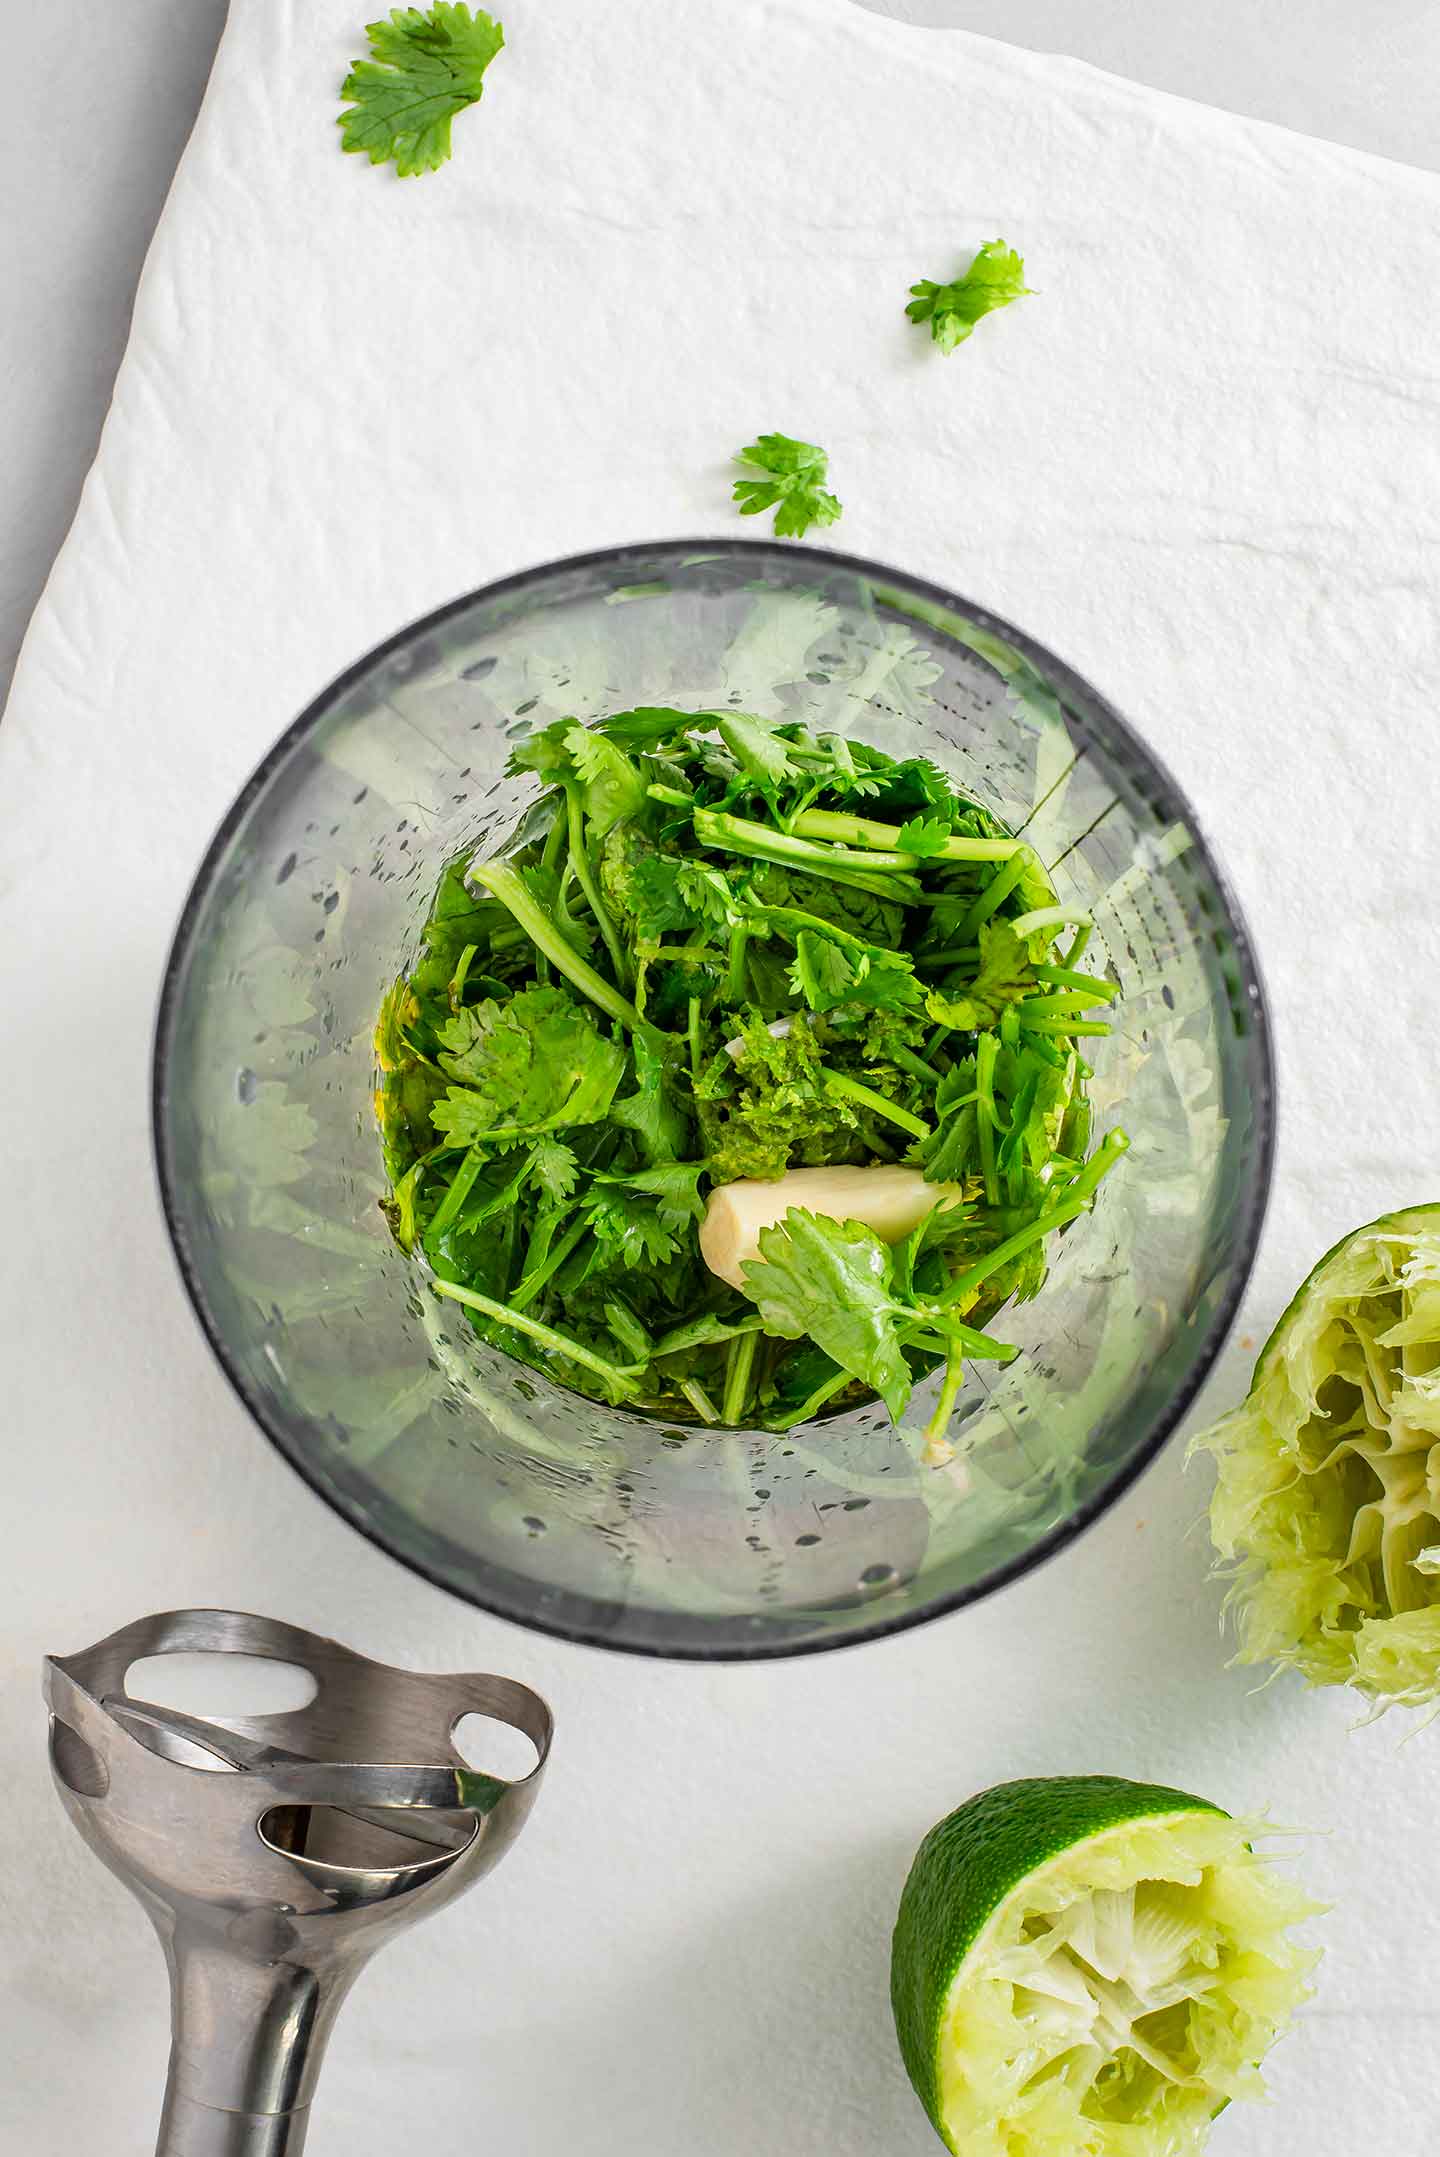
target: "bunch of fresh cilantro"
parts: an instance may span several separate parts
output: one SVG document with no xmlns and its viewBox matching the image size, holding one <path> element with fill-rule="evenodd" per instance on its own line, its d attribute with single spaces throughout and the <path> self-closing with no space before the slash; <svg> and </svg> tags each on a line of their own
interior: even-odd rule
<svg viewBox="0 0 1440 2157">
<path fill-rule="evenodd" d="M 543 787 L 500 857 L 451 862 L 436 895 L 417 960 L 386 999 L 377 1032 L 390 1225 L 486 1339 L 582 1393 L 671 1419 L 780 1430 L 834 1404 L 879 1396 L 898 1421 L 919 1376 L 945 1372 L 929 1438 L 939 1450 L 968 1358 L 1014 1354 L 981 1326 L 1008 1298 L 1033 1296 L 1046 1274 L 1045 1239 L 1083 1211 L 1126 1141 L 1115 1131 L 1088 1161 L 1087 1037 L 1105 1032 L 1114 985 L 1077 967 L 1087 921 L 1061 907 L 1036 855 L 926 762 L 748 715 L 639 708 L 590 728 L 563 720 L 521 743 L 511 769 L 538 775 Z M 893 1246 L 859 1223 L 799 1209 L 761 1231 L 740 1292 L 706 1268 L 697 1233 L 715 1185 L 840 1165 L 907 1164 L 936 1186 L 934 1209 Z"/>
</svg>

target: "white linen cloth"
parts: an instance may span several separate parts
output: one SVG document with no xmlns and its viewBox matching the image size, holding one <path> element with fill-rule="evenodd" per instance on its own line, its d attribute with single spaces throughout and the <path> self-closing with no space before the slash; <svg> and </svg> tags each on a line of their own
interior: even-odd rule
<svg viewBox="0 0 1440 2157">
<path fill-rule="evenodd" d="M 264 748 L 334 672 L 413 615 L 523 564 L 624 539 L 735 531 L 727 458 L 762 429 L 823 443 L 846 511 L 833 542 L 948 584 L 1029 628 L 1110 693 L 1175 770 L 1238 882 L 1273 991 L 1283 1090 L 1278 1188 L 1246 1315 L 1201 1408 L 1228 1405 L 1294 1283 L 1336 1235 L 1390 1205 L 1439 1195 L 1435 1109 L 1440 623 L 1440 181 L 969 36 L 882 22 L 839 0 L 514 0 L 482 105 L 456 120 L 453 163 L 407 183 L 339 152 L 336 86 L 361 44 L 357 0 L 239 0 L 151 254 L 100 454 L 25 646 L 0 744 L 0 940 L 6 1084 L 4 1603 L 4 2147 L 149 2150 L 166 2044 L 161 1960 L 140 1916 L 66 1828 L 46 1784 L 37 1662 L 156 1607 L 235 1602 L 332 1632 L 386 1659 L 514 1671 L 555 1702 L 557 1753 L 533 1826 L 494 1881 L 381 1956 L 342 2017 L 311 2136 L 312 2157 L 382 2157 L 400 2136 L 532 2155 L 921 2156 L 935 2145 L 899 2071 L 885 1999 L 889 1923 L 911 1850 L 932 1821 L 975 1788 L 1012 1774 L 1107 1769 L 1169 1781 L 1321 1831 L 1302 1866 L 1335 1901 L 1316 2003 L 1272 2064 L 1280 2111 L 1227 2114 L 1216 2151 L 1420 2157 L 1437 2135 L 1433 1734 L 1398 1752 L 1394 1725 L 1349 1736 L 1350 1703 L 1225 1672 L 1198 1515 L 1207 1477 L 1181 1482 L 1178 1445 L 1076 1550 L 971 1612 L 867 1649 L 750 1670 L 645 1665 L 528 1636 L 450 1602 L 368 1548 L 321 1508 L 247 1424 L 186 1311 L 153 1196 L 145 1090 L 153 1004 L 176 909 L 209 833 Z M 945 360 L 901 312 L 913 279 L 949 276 L 997 233 L 1021 248 L 1035 292 Z"/>
</svg>

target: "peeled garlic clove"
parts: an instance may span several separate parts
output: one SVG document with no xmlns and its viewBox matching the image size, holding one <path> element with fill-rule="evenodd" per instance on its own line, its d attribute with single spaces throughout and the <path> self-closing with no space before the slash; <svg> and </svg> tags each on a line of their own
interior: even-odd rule
<svg viewBox="0 0 1440 2157">
<path fill-rule="evenodd" d="M 759 1233 L 778 1222 L 794 1207 L 838 1221 L 855 1220 L 870 1228 L 885 1242 L 898 1242 L 939 1203 L 961 1198 L 959 1186 L 927 1182 L 919 1171 L 896 1165 L 819 1167 L 792 1170 L 774 1181 L 743 1180 L 718 1186 L 710 1193 L 699 1235 L 699 1248 L 709 1270 L 744 1293 L 743 1264 L 759 1256 Z"/>
</svg>

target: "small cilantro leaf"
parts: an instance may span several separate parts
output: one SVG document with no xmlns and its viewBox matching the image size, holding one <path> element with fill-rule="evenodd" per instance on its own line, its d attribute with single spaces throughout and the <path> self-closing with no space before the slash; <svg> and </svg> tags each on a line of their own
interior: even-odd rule
<svg viewBox="0 0 1440 2157">
<path fill-rule="evenodd" d="M 812 930 L 801 929 L 796 937 L 796 957 L 789 976 L 792 988 L 813 1010 L 826 1011 L 849 1002 L 880 1009 L 896 1009 L 919 1003 L 922 991 L 907 958 L 873 947 L 841 942 Z"/>
<path fill-rule="evenodd" d="M 695 727 L 711 724 L 709 716 L 666 707 L 639 707 L 614 714 L 596 723 L 596 731 L 631 748 L 654 748 L 663 743 L 672 742 L 683 744 L 684 739 Z"/>
<path fill-rule="evenodd" d="M 825 450 L 778 433 L 763 435 L 737 455 L 735 462 L 766 475 L 762 478 L 745 477 L 734 483 L 733 496 L 743 516 L 756 514 L 775 507 L 775 536 L 802 537 L 811 527 L 833 524 L 842 514 L 841 502 L 824 488 L 829 466 Z"/>
<path fill-rule="evenodd" d="M 772 803 L 780 783 L 794 775 L 795 768 L 791 762 L 784 742 L 760 719 L 741 712 L 733 712 L 720 719 L 717 731 L 743 771 Z"/>
<path fill-rule="evenodd" d="M 923 857 L 931 857 L 942 853 L 950 835 L 950 825 L 942 819 L 919 816 L 908 821 L 901 826 L 895 843 L 898 849 Z"/>
<path fill-rule="evenodd" d="M 680 861 L 677 872 L 679 890 L 685 903 L 695 915 L 711 928 L 730 928 L 740 917 L 740 911 L 730 879 L 724 871 L 705 863 Z"/>
<path fill-rule="evenodd" d="M 919 1148 L 922 1171 L 927 1181 L 935 1183 L 962 1183 L 966 1177 L 980 1172 L 978 1116 L 975 1104 L 970 1103 L 945 1119 L 936 1132 Z"/>
<path fill-rule="evenodd" d="M 961 277 L 945 285 L 925 279 L 910 287 L 913 296 L 905 310 L 911 321 L 918 324 L 929 321 L 934 342 L 947 355 L 970 336 L 975 326 L 986 314 L 1030 294 L 1024 283 L 1024 265 L 1021 256 L 999 239 L 983 245 Z"/>
<path fill-rule="evenodd" d="M 583 806 L 598 835 L 603 835 L 623 818 L 634 815 L 645 798 L 645 780 L 625 752 L 603 734 L 574 723 L 564 735 L 564 745 L 583 787 Z"/>
<path fill-rule="evenodd" d="M 827 1010 L 846 1000 L 850 992 L 854 971 L 849 953 L 834 940 L 803 930 L 797 937 L 795 960 L 790 971 L 790 982 L 796 994 L 802 996 L 812 1010 Z"/>
<path fill-rule="evenodd" d="M 552 1137 L 542 1136 L 533 1147 L 530 1160 L 530 1169 L 549 1197 L 561 1203 L 572 1195 L 576 1185 L 578 1169 L 576 1156 L 571 1148 Z"/>
<path fill-rule="evenodd" d="M 664 1061 L 641 1037 L 633 1043 L 637 1084 L 635 1092 L 614 1101 L 610 1108 L 610 1121 L 634 1133 L 646 1161 L 652 1165 L 673 1160 L 685 1150 L 689 1135 L 687 1115 L 673 1097 Z"/>
<path fill-rule="evenodd" d="M 589 1123 L 606 1115 L 625 1069 L 625 1052 L 599 1033 L 584 1011 L 561 989 L 545 985 L 524 990 L 503 1004 L 493 1000 L 462 1008 L 440 1031 L 442 1066 L 456 1082 L 430 1112 L 435 1128 L 454 1142 L 472 1144 L 499 1134 L 515 1135 Z"/>
<path fill-rule="evenodd" d="M 586 1211 L 603 1256 L 617 1258 L 629 1270 L 645 1265 L 665 1266 L 676 1256 L 676 1241 L 662 1220 L 659 1210 L 641 1197 L 632 1197 L 615 1186 L 593 1190 L 586 1201 Z"/>
<path fill-rule="evenodd" d="M 506 768 L 509 776 L 532 771 L 552 778 L 570 769 L 570 756 L 566 738 L 576 723 L 571 719 L 559 719 L 541 730 L 530 734 L 517 742 L 510 752 Z"/>
<path fill-rule="evenodd" d="M 351 101 L 339 116 L 344 151 L 365 154 L 374 165 L 393 160 L 400 178 L 436 170 L 450 157 L 452 118 L 481 98 L 485 70 L 504 44 L 503 27 L 482 10 L 440 0 L 427 13 L 415 8 L 394 8 L 388 17 L 366 26 L 371 57 L 354 62 L 342 86 L 341 98 Z"/>
<path fill-rule="evenodd" d="M 682 1233 L 688 1222 L 702 1220 L 706 1206 L 699 1196 L 698 1187 L 700 1177 L 708 1172 L 705 1161 L 669 1161 L 623 1178 L 626 1187 L 654 1198 L 661 1221 L 665 1227 L 676 1233 Z"/>
</svg>

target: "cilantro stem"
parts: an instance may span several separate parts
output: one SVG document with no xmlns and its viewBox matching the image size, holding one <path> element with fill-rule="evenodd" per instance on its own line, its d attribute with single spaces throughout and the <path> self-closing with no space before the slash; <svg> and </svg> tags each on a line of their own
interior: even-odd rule
<svg viewBox="0 0 1440 2157">
<path fill-rule="evenodd" d="M 694 797 L 678 788 L 659 783 L 652 783 L 647 786 L 646 791 L 648 797 L 663 804 L 689 810 L 694 807 Z"/>
<path fill-rule="evenodd" d="M 897 847 L 899 827 L 843 813 L 807 808 L 795 815 L 788 828 L 797 837 L 836 843 L 846 848 L 863 851 L 875 857 L 874 865 L 913 871 L 922 859 L 919 855 Z"/>
<path fill-rule="evenodd" d="M 604 1304 L 605 1317 L 611 1333 L 623 1350 L 647 1365 L 653 1354 L 653 1345 L 649 1335 L 629 1307 L 618 1299 L 607 1299 Z"/>
<path fill-rule="evenodd" d="M 565 939 L 573 948 L 580 950 L 584 934 L 571 913 L 567 901 L 567 888 L 573 880 L 573 868 L 567 859 L 557 884 L 555 903 L 556 920 Z M 524 942 L 523 933 L 517 931 L 517 941 Z M 492 950 L 497 940 L 492 938 Z"/>
<path fill-rule="evenodd" d="M 485 1161 L 485 1153 L 478 1142 L 470 1148 L 457 1170 L 426 1232 L 427 1242 L 432 1238 L 438 1240 L 450 1227 L 458 1215 Z"/>
<path fill-rule="evenodd" d="M 1054 1068 L 1066 1070 L 1068 1059 L 1067 1053 L 1055 1040 L 1036 1030 L 1025 1037 L 1026 1050 Z"/>
<path fill-rule="evenodd" d="M 563 1265 L 587 1232 L 589 1225 L 583 1215 L 571 1225 L 558 1243 L 549 1244 L 540 1258 L 525 1272 L 512 1294 L 511 1299 L 513 1306 L 522 1307 L 531 1302 L 545 1284 Z"/>
<path fill-rule="evenodd" d="M 988 1277 L 1049 1233 L 1066 1225 L 1085 1211 L 1098 1184 L 1130 1146 L 1127 1135 L 1119 1129 L 1111 1132 L 1097 1150 L 1086 1170 L 1066 1188 L 1061 1204 L 1032 1221 L 954 1277 L 933 1301 L 937 1308 L 945 1308 L 982 1284 Z"/>
<path fill-rule="evenodd" d="M 937 1085 L 942 1074 L 922 1056 L 902 1045 L 894 1045 L 887 1051 L 888 1059 L 898 1067 L 907 1071 L 928 1085 Z"/>
<path fill-rule="evenodd" d="M 975 941 L 981 924 L 987 921 L 1022 880 L 1027 871 L 1039 866 L 1037 859 L 1029 845 L 1022 845 L 983 888 L 956 927 L 955 934 L 961 945 Z"/>
<path fill-rule="evenodd" d="M 946 1337 L 953 1340 L 963 1354 L 974 1360 L 991 1360 L 1009 1364 L 1021 1353 L 1015 1344 L 1002 1342 L 990 1334 L 962 1323 L 947 1315 L 943 1321 Z"/>
<path fill-rule="evenodd" d="M 720 1413 L 699 1381 L 693 1378 L 682 1378 L 677 1381 L 678 1388 L 707 1425 L 718 1425 L 722 1419 Z"/>
<path fill-rule="evenodd" d="M 1112 1030 L 1107 1022 L 1083 1019 L 1075 1016 L 1040 1016 L 1031 1018 L 1023 1003 L 1020 1008 L 1020 1024 L 1022 1032 L 1053 1034 L 1068 1036 L 1107 1036 Z"/>
<path fill-rule="evenodd" d="M 585 847 L 583 807 L 578 788 L 568 783 L 565 788 L 567 805 L 568 857 L 572 870 L 598 925 L 610 956 L 617 980 L 622 986 L 628 983 L 630 976 L 627 958 L 613 921 L 602 899 Z"/>
<path fill-rule="evenodd" d="M 1084 991 L 1071 989 L 1040 996 L 1027 996 L 1016 1008 L 1022 1025 L 1037 1017 L 1058 1018 L 1071 1014 L 1077 1016 L 1086 1009 L 1105 1005 L 1110 1000 L 1103 996 L 1088 994 Z"/>
<path fill-rule="evenodd" d="M 692 995 L 688 1000 L 687 1022 L 690 1068 L 692 1082 L 698 1079 L 703 1059 L 703 1051 L 701 1035 L 701 997 Z"/>
<path fill-rule="evenodd" d="M 452 1013 L 458 1013 L 463 997 L 464 984 L 471 965 L 478 951 L 478 946 L 469 942 L 462 949 L 448 988 L 448 1000 Z"/>
<path fill-rule="evenodd" d="M 728 951 L 728 964 L 725 988 L 726 999 L 731 1005 L 738 1006 L 744 1002 L 747 992 L 746 950 L 750 931 L 744 922 L 738 922 L 731 928 Z"/>
<path fill-rule="evenodd" d="M 976 1037 L 977 1128 L 986 1199 L 991 1206 L 999 1203 L 999 1192 L 995 1153 L 995 1131 L 998 1121 L 993 1090 L 993 1076 L 999 1045 L 997 1035 L 987 1031 Z"/>
<path fill-rule="evenodd" d="M 983 1257 L 954 1277 L 934 1300 L 937 1307 L 943 1309 L 981 1285 L 991 1275 L 1053 1230 L 1064 1226 L 1085 1210 L 1086 1202 L 1082 1199 L 1072 1204 L 1067 1203 L 1037 1217 L 1025 1227 L 1004 1240 Z"/>
<path fill-rule="evenodd" d="M 960 946 L 948 946 L 939 950 L 916 953 L 914 963 L 917 967 L 941 965 L 947 966 L 978 962 L 980 955 L 979 945 L 973 944 Z"/>
<path fill-rule="evenodd" d="M 678 1327 L 657 1339 L 652 1354 L 658 1359 L 692 1346 L 718 1343 L 763 1330 L 764 1319 L 758 1313 L 732 1323 L 720 1322 L 711 1313 Z"/>
<path fill-rule="evenodd" d="M 500 860 L 475 860 L 467 874 L 504 905 L 538 950 L 542 951 L 560 973 L 610 1017 L 637 1034 L 658 1051 L 664 1048 L 666 1036 L 641 1018 L 632 1005 L 559 935 L 515 869 Z"/>
<path fill-rule="evenodd" d="M 845 947 L 864 953 L 872 948 L 864 939 L 821 917 L 795 907 L 773 905 L 750 901 L 750 911 L 754 918 L 772 925 L 792 943 L 796 943 L 799 930 L 809 930 L 827 937 Z"/>
<path fill-rule="evenodd" d="M 695 809 L 693 820 L 695 836 L 703 846 L 806 871 L 866 891 L 879 898 L 901 902 L 920 895 L 920 884 L 914 876 L 901 873 L 914 857 L 876 854 L 823 846 L 723 812 Z"/>
<path fill-rule="evenodd" d="M 1043 930 L 1052 930 L 1068 924 L 1075 924 L 1087 929 L 1093 926 L 1092 917 L 1083 909 L 1063 907 L 1059 904 L 1035 909 L 1012 919 L 1009 925 L 1016 937 L 1025 939 Z M 1067 966 L 1072 962 L 1075 952 L 1073 947 L 1064 955 Z"/>
<path fill-rule="evenodd" d="M 872 1114 L 901 1128 L 917 1139 L 925 1139 L 931 1135 L 930 1125 L 858 1081 L 828 1069 L 822 1069 L 821 1076 L 828 1090 L 868 1110 Z"/>
<path fill-rule="evenodd" d="M 934 1410 L 924 1429 L 923 1438 L 927 1447 L 940 1444 L 945 1438 L 964 1378 L 964 1366 L 963 1355 L 957 1342 L 952 1340 L 947 1346 L 945 1376 Z"/>
<path fill-rule="evenodd" d="M 1087 917 L 1079 925 L 1075 936 L 1062 956 L 1062 965 L 1067 969 L 1074 968 L 1089 942 L 1093 933 L 1093 922 Z"/>
<path fill-rule="evenodd" d="M 431 1282 L 433 1292 L 477 1310 L 500 1324 L 507 1325 L 531 1338 L 554 1353 L 623 1387 L 638 1374 L 636 1366 L 619 1366 L 603 1358 L 580 1343 L 523 1313 L 460 1284 L 436 1279 Z"/>
<path fill-rule="evenodd" d="M 1109 1132 L 1088 1163 L 1064 1190 L 1064 1202 L 1068 1205 L 1076 1199 L 1088 1201 L 1102 1180 L 1129 1149 L 1130 1141 L 1127 1133 L 1119 1126 Z"/>
<path fill-rule="evenodd" d="M 541 856 L 541 868 L 548 872 L 555 873 L 568 836 L 568 821 L 557 812 L 553 817 L 543 845 Z"/>
<path fill-rule="evenodd" d="M 872 849 L 894 849 L 904 854 L 911 865 L 923 859 L 963 862 L 1003 861 L 1025 850 L 1026 842 L 1016 838 L 985 839 L 951 836 L 937 853 L 923 857 L 908 853 L 900 844 L 901 826 L 845 813 L 806 808 L 793 819 L 791 829 L 797 834 Z"/>
<path fill-rule="evenodd" d="M 800 1407 L 781 1416 L 767 1418 L 765 1427 L 772 1432 L 781 1432 L 809 1419 L 836 1393 L 851 1382 L 851 1374 L 842 1369 L 812 1392 Z"/>
<path fill-rule="evenodd" d="M 1118 985 L 1098 976 L 1074 970 L 1070 966 L 1040 965 L 1034 969 L 1038 980 L 1060 988 L 1070 988 L 1085 992 L 1098 1001 L 1110 1001 L 1121 995 Z"/>
<path fill-rule="evenodd" d="M 750 1384 L 757 1344 L 757 1331 L 752 1330 L 735 1337 L 731 1342 L 727 1356 L 721 1414 L 722 1421 L 733 1426 L 741 1423 Z"/>
</svg>

